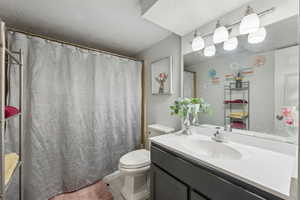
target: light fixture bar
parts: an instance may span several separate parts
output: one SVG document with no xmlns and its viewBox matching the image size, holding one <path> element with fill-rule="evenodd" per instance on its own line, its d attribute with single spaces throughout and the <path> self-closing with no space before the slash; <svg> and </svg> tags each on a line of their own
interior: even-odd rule
<svg viewBox="0 0 300 200">
<path fill-rule="evenodd" d="M 257 13 L 259 17 L 269 14 L 275 11 L 275 9 L 277 8 L 273 7 L 272 8 L 265 10 L 261 12 Z M 229 25 L 225 25 L 225 26 L 227 29 L 231 29 L 235 26 L 241 23 L 242 19 L 238 21 Z M 205 38 L 213 35 L 214 33 L 215 32 L 211 32 L 203 35 L 200 36 L 203 38 Z"/>
</svg>

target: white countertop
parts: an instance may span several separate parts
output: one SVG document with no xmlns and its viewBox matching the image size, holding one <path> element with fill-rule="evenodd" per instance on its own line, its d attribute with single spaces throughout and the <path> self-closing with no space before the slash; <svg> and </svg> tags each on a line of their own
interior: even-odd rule
<svg viewBox="0 0 300 200">
<path fill-rule="evenodd" d="M 174 133 L 151 138 L 151 142 L 158 144 L 168 149 L 184 156 L 187 158 L 205 165 L 219 171 L 227 174 L 270 193 L 284 199 L 289 199 L 290 193 L 290 187 L 291 179 L 295 169 L 296 161 L 294 156 L 281 153 L 239 143 L 232 142 L 230 141 L 224 144 L 239 151 L 243 156 L 239 159 L 235 160 L 225 159 L 213 159 L 197 152 L 183 148 L 182 144 L 186 141 L 186 142 L 191 140 L 212 141 L 210 137 L 204 135 L 201 132 L 207 131 L 207 129 L 198 128 L 196 134 L 189 135 L 185 135 L 178 133 Z"/>
</svg>

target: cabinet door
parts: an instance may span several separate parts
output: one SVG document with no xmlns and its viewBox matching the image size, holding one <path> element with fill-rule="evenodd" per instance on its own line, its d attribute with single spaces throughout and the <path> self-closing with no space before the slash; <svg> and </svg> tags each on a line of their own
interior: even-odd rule
<svg viewBox="0 0 300 200">
<path fill-rule="evenodd" d="M 207 199 L 193 191 L 191 191 L 191 200 L 207 200 Z"/>
<path fill-rule="evenodd" d="M 187 186 L 183 184 L 154 165 L 151 165 L 151 200 L 187 200 L 188 196 L 188 190 Z"/>
</svg>

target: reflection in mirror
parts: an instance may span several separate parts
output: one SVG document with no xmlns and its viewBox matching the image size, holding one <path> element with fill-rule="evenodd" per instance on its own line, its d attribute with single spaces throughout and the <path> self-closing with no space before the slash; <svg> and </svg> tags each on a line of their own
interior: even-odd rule
<svg viewBox="0 0 300 200">
<path fill-rule="evenodd" d="M 199 119 L 199 124 L 213 124 L 219 126 L 226 126 L 230 125 L 232 128 L 249 130 L 254 131 L 292 138 L 296 136 L 298 120 L 298 112 L 299 108 L 298 104 L 299 56 L 299 47 L 297 41 L 297 15 L 271 24 L 265 27 L 266 33 L 265 40 L 257 44 L 250 44 L 249 39 L 250 35 L 239 35 L 237 49 L 229 51 L 224 49 L 232 49 L 229 43 L 226 48 L 223 43 L 216 44 L 216 55 L 210 57 L 204 56 L 203 50 L 194 52 L 184 55 L 184 97 L 202 97 L 210 104 L 213 111 L 211 115 L 201 115 Z"/>
</svg>

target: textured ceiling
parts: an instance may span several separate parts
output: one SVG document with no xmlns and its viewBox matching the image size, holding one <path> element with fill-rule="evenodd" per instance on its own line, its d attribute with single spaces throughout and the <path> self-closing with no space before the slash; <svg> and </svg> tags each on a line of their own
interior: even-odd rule
<svg viewBox="0 0 300 200">
<path fill-rule="evenodd" d="M 111 51 L 122 54 L 131 56 L 167 37 L 171 33 L 162 28 L 142 18 L 139 0 L 90 0 L 86 1 L 80 0 L 53 0 L 49 1 L 37 0 L 0 0 L 0 17 L 9 25 L 24 30 L 45 35 L 59 39 Z"/>
</svg>

